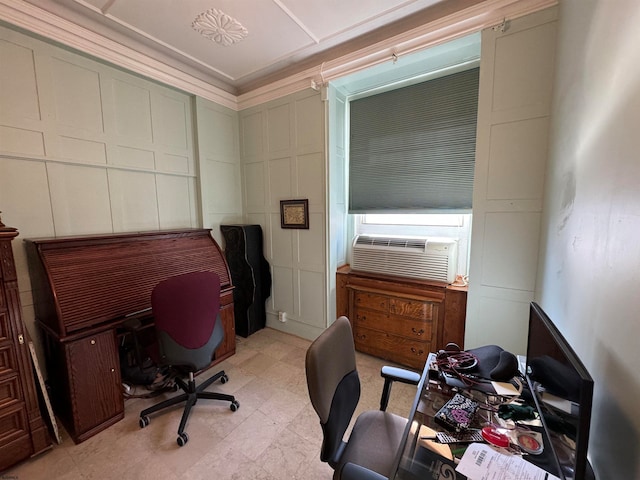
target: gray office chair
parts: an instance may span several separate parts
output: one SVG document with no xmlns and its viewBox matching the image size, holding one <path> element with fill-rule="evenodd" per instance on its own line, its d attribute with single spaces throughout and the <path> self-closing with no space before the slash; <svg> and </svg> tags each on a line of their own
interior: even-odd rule
<svg viewBox="0 0 640 480">
<path fill-rule="evenodd" d="M 407 424 L 407 419 L 385 411 L 388 401 L 392 383 L 396 381 L 417 385 L 420 379 L 420 374 L 393 367 L 383 367 L 381 374 L 385 380 L 381 401 L 381 410 L 363 412 L 357 419 L 347 442 L 343 438 L 358 403 L 360 395 L 360 384 L 355 361 L 355 351 L 350 321 L 345 317 L 340 317 L 313 342 L 307 351 L 305 363 L 308 389 L 312 405 L 319 417 L 324 437 L 320 457 L 321 461 L 326 462 L 334 469 L 334 480 L 345 480 L 349 478 L 384 479 L 390 478 Z"/>
<path fill-rule="evenodd" d="M 170 366 L 176 374 L 175 382 L 184 392 L 141 411 L 139 421 L 141 429 L 150 424 L 149 415 L 181 403 L 185 404 L 178 430 L 177 444 L 183 447 L 188 441 L 188 436 L 185 430 L 187 420 L 198 399 L 206 399 L 221 400 L 230 403 L 230 409 L 235 412 L 239 407 L 239 402 L 231 395 L 205 390 L 214 382 L 226 383 L 228 378 L 224 371 L 220 371 L 197 386 L 194 377 L 196 373 L 209 367 L 215 351 L 223 341 L 224 333 L 219 313 L 220 285 L 220 278 L 214 272 L 193 272 L 168 278 L 154 287 L 151 298 L 152 308 L 158 339 L 158 355 L 156 355 L 156 364 Z M 181 375 L 188 375 L 188 381 L 182 380 Z"/>
</svg>

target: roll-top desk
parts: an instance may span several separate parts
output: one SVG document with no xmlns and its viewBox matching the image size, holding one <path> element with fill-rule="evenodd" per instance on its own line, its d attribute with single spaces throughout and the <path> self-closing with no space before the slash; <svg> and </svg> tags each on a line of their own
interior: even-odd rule
<svg viewBox="0 0 640 480">
<path fill-rule="evenodd" d="M 422 371 L 429 352 L 443 348 L 449 342 L 454 342 L 463 347 L 466 304 L 466 287 L 454 287 L 442 282 L 423 280 L 350 270 L 349 264 L 338 268 L 336 294 L 337 316 L 345 315 L 351 320 L 356 350 Z"/>
<path fill-rule="evenodd" d="M 235 353 L 235 338 L 233 304 L 233 288 L 227 265 L 219 247 L 206 228 L 136 233 L 26 240 L 36 319 L 44 334 L 46 360 L 52 403 L 56 413 L 76 443 L 86 440 L 124 417 L 124 404 L 118 352 L 117 331 L 124 321 L 134 318 L 151 324 L 151 293 L 156 284 L 171 276 L 197 271 L 212 271 L 219 275 L 221 282 L 221 317 L 225 332 L 225 340 L 214 356 L 212 365 Z"/>
</svg>

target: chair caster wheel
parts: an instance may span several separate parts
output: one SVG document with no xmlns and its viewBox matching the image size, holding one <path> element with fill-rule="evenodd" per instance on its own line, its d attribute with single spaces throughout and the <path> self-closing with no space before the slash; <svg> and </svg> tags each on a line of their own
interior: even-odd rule
<svg viewBox="0 0 640 480">
<path fill-rule="evenodd" d="M 182 447 L 183 446 L 188 442 L 188 435 L 185 433 L 183 433 L 178 436 L 177 441 L 178 446 Z"/>
<path fill-rule="evenodd" d="M 144 428 L 149 425 L 150 421 L 148 416 L 144 416 L 139 418 L 139 422 L 140 428 Z"/>
<path fill-rule="evenodd" d="M 230 405 L 230 410 L 234 412 L 238 410 L 240 406 L 239 402 L 236 400 L 234 400 Z"/>
<path fill-rule="evenodd" d="M 221 384 L 223 384 L 227 383 L 229 379 L 227 375 L 225 374 L 221 376 L 220 380 Z"/>
</svg>

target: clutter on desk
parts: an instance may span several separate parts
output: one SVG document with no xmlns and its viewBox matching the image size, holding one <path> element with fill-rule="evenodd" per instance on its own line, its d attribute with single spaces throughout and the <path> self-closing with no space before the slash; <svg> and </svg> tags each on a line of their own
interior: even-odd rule
<svg viewBox="0 0 640 480">
<path fill-rule="evenodd" d="M 423 480 L 427 479 L 440 480 L 467 480 L 466 476 L 461 473 L 455 471 L 457 460 L 451 455 L 451 451 L 447 445 L 439 445 L 433 441 L 429 441 L 424 443 L 418 444 L 411 463 L 407 470 L 403 472 L 402 478 L 410 480 Z M 420 434 L 426 433 L 435 434 L 433 430 L 426 432 L 421 428 Z"/>
<path fill-rule="evenodd" d="M 529 432 L 521 431 L 516 434 L 516 443 L 524 452 L 535 455 L 539 455 L 543 452 L 544 448 L 542 436 L 539 432 Z"/>
<path fill-rule="evenodd" d="M 511 420 L 515 421 L 530 420 L 535 419 L 535 411 L 533 407 L 529 405 L 506 404 L 498 405 L 498 416 L 505 420 Z"/>
<path fill-rule="evenodd" d="M 558 478 L 539 467 L 531 463 L 524 460 L 521 456 L 512 454 L 504 449 L 493 447 L 487 444 L 479 443 L 473 443 L 466 450 L 459 463 L 456 467 L 456 472 L 463 474 L 469 479 L 500 478 L 508 478 L 512 480 L 559 480 Z"/>
<path fill-rule="evenodd" d="M 509 447 L 510 443 L 511 443 L 508 435 L 507 435 L 494 426 L 490 425 L 482 428 L 482 436 L 485 441 L 497 447 L 505 448 Z"/>
<path fill-rule="evenodd" d="M 554 440 L 545 434 L 540 416 L 531 402 L 530 392 L 524 382 L 516 359 L 515 364 L 510 360 L 511 354 L 496 346 L 488 346 L 464 352 L 450 344 L 442 351 L 430 354 L 426 366 L 424 390 L 417 405 L 412 437 L 417 440 L 408 456 L 412 460 L 404 465 L 402 480 L 443 479 L 460 479 L 477 480 L 489 478 L 507 478 L 515 480 L 557 479 L 552 476 L 544 477 L 548 471 L 557 473 L 553 452 Z M 486 464 L 481 454 L 494 459 L 498 466 L 487 466 L 493 471 L 483 474 L 473 470 L 457 469 L 454 477 L 446 467 L 462 464 L 462 459 L 469 456 L 468 449 L 475 453 L 474 459 Z M 443 467 L 449 476 L 443 476 L 433 465 Z M 497 367 L 499 381 L 493 379 Z M 513 375 L 507 380 L 502 375 Z"/>
<path fill-rule="evenodd" d="M 432 366 L 428 365 L 430 378 L 434 379 L 438 378 L 445 381 L 450 386 L 464 389 L 469 388 L 495 393 L 499 387 L 495 382 L 502 382 L 506 389 L 506 384 L 512 382 L 520 376 L 519 365 L 516 356 L 496 345 L 488 345 L 464 351 L 456 343 L 448 343 L 446 347 L 438 352 Z M 515 393 L 509 393 L 517 396 L 522 390 L 521 385 L 516 383 L 517 388 Z"/>
<path fill-rule="evenodd" d="M 456 432 L 460 432 L 469 428 L 476 412 L 479 406 L 477 402 L 457 392 L 435 415 L 434 421 L 448 429 Z"/>
</svg>

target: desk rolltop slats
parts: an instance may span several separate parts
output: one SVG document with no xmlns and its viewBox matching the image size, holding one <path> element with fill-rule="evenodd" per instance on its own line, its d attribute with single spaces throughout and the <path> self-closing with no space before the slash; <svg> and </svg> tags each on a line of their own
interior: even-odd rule
<svg viewBox="0 0 640 480">
<path fill-rule="evenodd" d="M 150 307 L 151 292 L 157 283 L 171 276 L 196 271 L 212 271 L 219 275 L 223 291 L 231 289 L 230 274 L 219 247 L 210 236 L 208 230 L 192 230 L 188 231 L 162 232 L 61 239 L 27 240 L 32 275 L 36 276 L 35 280 L 36 314 L 39 320 L 59 335 L 63 336 L 113 320 Z"/>
</svg>

